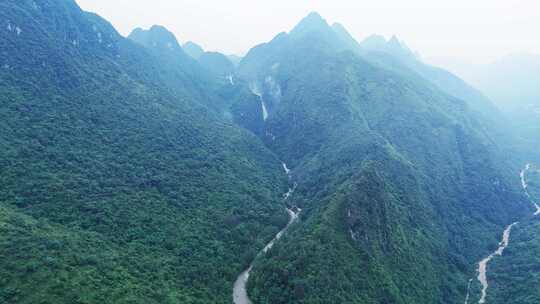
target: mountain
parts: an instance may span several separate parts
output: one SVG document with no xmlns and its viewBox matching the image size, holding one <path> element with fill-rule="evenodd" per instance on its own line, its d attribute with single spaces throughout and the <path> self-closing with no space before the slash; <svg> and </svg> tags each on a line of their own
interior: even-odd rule
<svg viewBox="0 0 540 304">
<path fill-rule="evenodd" d="M 383 52 L 388 54 L 403 61 L 414 61 L 417 57 L 403 42 L 399 41 L 397 37 L 393 36 L 387 41 L 383 36 L 377 35 L 371 35 L 361 42 L 359 45 L 362 50 L 366 52 Z"/>
<path fill-rule="evenodd" d="M 166 45 L 167 41 L 141 43 L 154 57 L 167 72 L 165 75 L 170 75 L 174 77 L 164 77 L 172 80 L 166 82 L 171 90 L 175 90 L 185 83 L 190 83 L 200 91 L 204 91 L 206 95 L 196 98 L 210 108 L 218 112 L 222 117 L 232 121 L 258 135 L 262 135 L 263 127 L 259 120 L 263 110 L 255 106 L 260 99 L 250 90 L 249 82 L 237 77 L 236 68 L 224 54 L 216 52 L 205 52 L 196 61 L 191 58 L 186 58 L 183 52 L 172 52 L 166 49 L 162 51 L 153 45 Z M 168 37 L 176 42 L 176 38 L 172 33 Z M 190 75 L 186 75 L 186 70 L 195 70 Z M 178 83 L 178 77 L 183 77 L 185 81 Z M 132 40 L 134 35 L 129 35 Z"/>
<path fill-rule="evenodd" d="M 540 282 L 540 277 L 537 270 L 540 262 L 540 225 L 538 209 L 536 213 L 525 219 L 515 226 L 512 232 L 510 244 L 503 255 L 494 260 L 490 266 L 492 270 L 489 279 L 491 289 L 487 299 L 488 303 L 516 303 L 527 304 L 537 303 L 540 299 L 540 292 L 536 287 Z M 538 206 L 540 203 L 540 167 L 531 165 L 524 172 L 523 177 L 524 183 L 527 185 L 526 190 L 532 202 Z"/>
<path fill-rule="evenodd" d="M 335 33 L 341 40 L 343 42 L 347 45 L 347 49 L 353 50 L 359 52 L 357 51 L 361 51 L 362 47 L 352 36 L 341 23 L 334 23 L 333 25 L 332 23 L 332 28 Z"/>
<path fill-rule="evenodd" d="M 373 63 L 392 70 L 396 72 L 404 73 L 406 77 L 414 77 L 413 73 L 427 80 L 444 92 L 467 102 L 472 110 L 476 111 L 478 115 L 482 115 L 484 120 L 492 120 L 497 121 L 503 119 L 501 114 L 492 102 L 479 91 L 455 75 L 448 71 L 425 63 L 401 41 L 395 36 L 388 40 L 381 36 L 374 35 L 367 38 L 360 43 L 361 52 L 364 58 Z"/>
<path fill-rule="evenodd" d="M 540 122 L 540 92 L 538 88 L 540 84 L 540 55 L 534 54 L 512 54 L 488 64 L 473 64 L 435 60 L 435 62 L 451 70 L 479 89 L 495 103 L 508 118 L 507 126 L 513 127 L 515 137 L 522 140 L 518 149 L 522 151 L 529 151 L 526 156 L 526 160 L 540 163 L 540 154 L 536 149 L 540 144 L 539 130 Z"/>
<path fill-rule="evenodd" d="M 226 78 L 234 74 L 235 70 L 234 64 L 224 55 L 220 53 L 216 52 L 206 52 L 201 55 L 198 61 L 201 65 L 203 67 L 215 75 Z"/>
<path fill-rule="evenodd" d="M 300 36 L 317 31 L 325 31 L 328 29 L 328 25 L 326 21 L 319 13 L 315 12 L 311 12 L 296 25 L 289 33 L 293 36 Z"/>
<path fill-rule="evenodd" d="M 119 35 L 109 23 L 98 16 L 82 11 L 73 0 L 0 1 L 0 50 L 2 54 L 0 73 L 0 254 L 0 303 L 230 303 L 230 289 L 237 274 L 245 268 L 255 255 L 288 221 L 280 196 L 286 191 L 286 178 L 278 158 L 251 133 L 239 127 L 206 104 L 220 98 L 195 84 L 194 73 L 199 73 L 197 61 L 191 60 L 188 67 L 183 65 L 181 49 L 162 28 L 156 27 L 146 34 L 138 31 L 131 37 L 146 44 L 161 41 L 153 51 Z M 174 65 L 164 66 L 157 53 L 177 55 L 163 60 L 178 60 Z"/>
<path fill-rule="evenodd" d="M 168 50 L 172 52 L 183 53 L 182 47 L 179 44 L 175 36 L 163 26 L 154 25 L 148 30 L 144 30 L 140 28 L 136 28 L 129 36 L 130 39 L 142 45 L 157 48 L 161 50 Z"/>
<path fill-rule="evenodd" d="M 484 94 L 476 88 L 449 71 L 426 63 L 414 52 L 409 49 L 406 44 L 394 36 L 388 42 L 384 37 L 375 35 L 367 38 L 360 43 L 361 48 L 359 54 L 367 61 L 384 69 L 388 69 L 409 79 L 416 79 L 420 81 L 427 81 L 436 88 L 449 95 L 464 101 L 482 126 L 478 127 L 486 134 L 486 138 L 494 143 L 505 143 L 499 146 L 499 157 L 512 164 L 514 170 L 519 171 L 523 163 L 531 160 L 527 151 L 531 150 L 523 142 L 513 129 L 508 127 L 512 123 L 511 119 L 507 116 Z"/>
<path fill-rule="evenodd" d="M 135 30 L 125 39 L 104 18 L 82 11 L 73 0 L 3 0 L 0 4 L 0 52 L 0 216 L 0 303 L 230 303 L 235 282 L 247 282 L 247 292 L 253 303 L 463 303 L 468 294 L 474 301 L 480 297 L 479 283 L 470 284 L 480 261 L 498 248 L 501 234 L 509 224 L 519 221 L 516 245 L 534 254 L 537 241 L 526 235 L 536 232 L 530 198 L 524 194 L 515 168 L 521 157 L 508 153 L 500 113 L 488 98 L 448 71 L 425 64 L 397 38 L 370 37 L 359 44 L 341 23 L 330 26 L 321 15 L 312 12 L 290 31 L 254 47 L 236 66 L 223 54 L 204 51 L 193 44 L 180 45 L 176 37 L 163 26 Z M 513 272 L 508 265 L 531 269 L 525 257 L 510 245 L 508 260 L 498 259 L 489 266 L 496 271 L 489 295 L 510 299 L 536 281 L 535 273 Z M 503 281 L 519 288 L 504 289 Z M 531 186 L 538 182 L 531 173 Z M 526 301 L 534 301 L 534 292 Z"/>
<path fill-rule="evenodd" d="M 511 54 L 487 64 L 474 64 L 456 61 L 452 62 L 440 59 L 431 59 L 434 63 L 444 67 L 452 71 L 482 91 L 502 109 L 506 111 L 508 110 L 519 111 L 519 107 L 525 107 L 530 104 L 538 104 L 539 97 L 536 89 L 539 82 L 540 55 L 535 54 L 519 53 L 517 54 Z M 514 85 L 508 85 L 509 81 Z"/>
<path fill-rule="evenodd" d="M 146 30 L 139 28 L 133 30 L 127 38 L 144 47 L 164 63 L 173 64 L 175 70 L 179 70 L 185 73 L 183 81 L 188 81 L 197 76 L 193 75 L 200 72 L 200 67 L 197 65 L 195 60 L 185 53 L 174 34 L 162 26 L 154 25 L 150 29 Z"/>
<path fill-rule="evenodd" d="M 254 303 L 463 303 L 469 279 L 474 276 L 477 262 L 495 247 L 505 226 L 529 213 L 532 207 L 522 193 L 512 164 L 504 158 L 500 148 L 490 135 L 494 130 L 478 109 L 494 107 L 487 99 L 464 99 L 449 93 L 449 88 L 440 83 L 413 57 L 405 58 L 378 51 L 357 50 L 342 28 L 331 27 L 317 14 L 311 13 L 289 33 L 280 33 L 272 40 L 251 49 L 238 67 L 239 76 L 249 81 L 252 91 L 261 98 L 252 108 L 262 108 L 258 120 L 264 131 L 258 133 L 269 148 L 290 166 L 296 190 L 289 201 L 301 209 L 301 220 L 266 254 L 256 261 L 248 282 L 248 292 Z M 390 50 L 405 49 L 396 38 L 384 43 Z"/>
<path fill-rule="evenodd" d="M 193 99 L 226 117 L 229 116 L 228 111 L 229 101 L 219 97 L 217 92 L 224 82 L 228 83 L 224 75 L 219 74 L 223 68 L 222 66 L 213 66 L 214 62 L 202 62 L 208 66 L 203 66 L 199 61 L 194 59 L 187 55 L 179 44 L 175 35 L 164 27 L 160 26 L 152 26 L 148 31 L 137 27 L 127 38 L 146 48 L 145 49 L 161 66 L 161 78 L 163 83 L 168 85 L 169 90 L 175 91 L 179 90 L 188 90 Z"/>
<path fill-rule="evenodd" d="M 194 59 L 197 60 L 203 55 L 204 51 L 204 49 L 196 43 L 189 41 L 182 45 L 185 52 Z"/>
</svg>

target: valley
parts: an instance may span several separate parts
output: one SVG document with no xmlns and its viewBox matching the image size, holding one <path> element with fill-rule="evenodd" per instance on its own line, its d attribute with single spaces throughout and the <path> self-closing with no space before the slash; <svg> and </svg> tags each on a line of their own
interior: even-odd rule
<svg viewBox="0 0 540 304">
<path fill-rule="evenodd" d="M 233 291 L 233 300 L 234 304 L 251 304 L 252 302 L 247 293 L 247 284 L 250 273 L 253 267 L 253 262 L 251 262 L 248 268 L 239 275 L 234 284 Z M 264 256 L 287 231 L 298 219 L 301 211 L 302 210 L 294 206 L 285 208 L 289 216 L 289 221 L 285 227 L 277 233 L 275 237 L 254 257 L 257 258 L 264 258 Z M 294 194 L 295 185 L 284 194 L 284 202 L 287 204 L 290 197 Z M 283 168 L 290 181 L 291 179 L 291 171 L 284 162 L 283 164 Z"/>
<path fill-rule="evenodd" d="M 489 262 L 496 256 L 501 256 L 508 245 L 509 245 L 510 239 L 511 228 L 520 223 L 517 222 L 510 225 L 504 230 L 502 239 L 499 244 L 499 248 L 493 253 L 478 263 L 478 280 L 482 286 L 481 296 L 479 302 L 477 303 L 482 304 L 486 302 L 487 291 L 489 286 L 487 278 L 487 267 Z"/>
<path fill-rule="evenodd" d="M 488 281 L 487 268 L 488 264 L 495 257 L 503 255 L 505 249 L 509 246 L 511 233 L 513 227 L 520 224 L 518 221 L 508 226 L 503 233 L 502 239 L 497 250 L 478 263 L 478 276 L 477 278 L 481 285 L 481 294 L 478 303 L 481 304 L 486 303 L 487 293 L 489 285 Z M 529 185 L 527 176 L 531 174 L 533 165 L 529 163 L 520 172 L 520 181 L 525 195 L 530 199 L 536 210 L 533 215 L 533 218 L 526 218 L 525 221 L 535 221 L 537 216 L 540 214 L 540 208 L 538 204 L 535 200 L 539 197 L 535 195 L 531 196 L 529 192 Z M 471 286 L 469 283 L 465 304 L 469 304 Z"/>
<path fill-rule="evenodd" d="M 513 116 L 499 108 L 479 90 L 445 69 L 428 64 L 400 38 L 374 35 L 357 40 L 347 27 L 311 11 L 291 28 L 273 28 L 262 43 L 252 44 L 243 57 L 222 53 L 185 39 L 183 31 L 161 25 L 118 27 L 94 13 L 83 10 L 75 0 L 1 0 L 0 5 L 0 225 L 0 303 L 33 304 L 111 303 L 128 304 L 307 304 L 335 303 L 448 304 L 452 303 L 527 304 L 540 303 L 536 285 L 540 283 L 540 171 L 536 165 L 535 133 L 514 128 Z M 205 24 L 191 25 L 207 35 Z M 228 44 L 243 38 L 240 32 Z M 523 170 L 523 160 L 532 159 Z"/>
</svg>

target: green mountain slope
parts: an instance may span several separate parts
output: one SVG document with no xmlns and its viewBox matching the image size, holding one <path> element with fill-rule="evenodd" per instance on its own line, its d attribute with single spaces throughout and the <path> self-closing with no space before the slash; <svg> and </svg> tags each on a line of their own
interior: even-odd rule
<svg viewBox="0 0 540 304">
<path fill-rule="evenodd" d="M 232 284 L 236 276 L 251 260 L 253 256 L 288 220 L 281 204 L 281 194 L 286 190 L 284 173 L 277 158 L 247 131 L 237 127 L 207 106 L 208 101 L 219 97 L 209 95 L 186 78 L 198 66 L 176 70 L 162 65 L 151 52 L 120 36 L 107 22 L 95 15 L 84 12 L 72 0 L 0 1 L 0 50 L 4 54 L 0 70 L 0 242 L 0 302 L 7 303 L 229 303 Z"/>
<path fill-rule="evenodd" d="M 125 40 L 101 17 L 81 11 L 73 0 L 5 0 L 0 3 L 0 94 L 0 303 L 230 303 L 233 281 L 255 260 L 248 284 L 249 294 L 254 303 L 464 303 L 468 280 L 474 276 L 477 262 L 497 247 L 503 227 L 534 212 L 515 175 L 514 160 L 500 144 L 498 112 L 487 99 L 451 73 L 422 64 L 396 37 L 388 41 L 374 36 L 360 44 L 340 24 L 329 25 L 316 12 L 309 15 L 292 30 L 252 49 L 236 67 L 223 54 L 205 53 L 195 45 L 181 47 L 174 35 L 161 26 L 136 30 Z M 295 191 L 286 203 L 301 208 L 300 217 L 268 253 L 256 255 L 288 222 L 282 199 L 289 182 Z M 503 269 L 501 276 L 493 278 L 493 294 L 499 299 L 520 299 L 502 283 L 510 277 L 520 278 L 509 285 L 523 284 L 523 272 L 514 275 L 501 258 L 493 266 Z M 521 270 L 530 268 L 521 251 L 508 247 L 509 256 Z M 519 246 L 537 250 L 529 231 L 516 234 Z M 282 160 L 292 169 L 289 180 L 283 172 Z M 532 303 L 535 293 L 522 303 Z M 535 231 L 533 223 L 522 228 Z M 534 272 L 527 282 L 535 282 Z"/>
<path fill-rule="evenodd" d="M 515 227 L 512 232 L 510 245 L 505 251 L 502 257 L 497 257 L 490 266 L 490 272 L 488 277 L 489 287 L 487 295 L 487 302 L 496 304 L 500 303 L 511 304 L 527 304 L 538 303 L 540 300 L 540 294 L 537 287 L 540 282 L 539 270 L 540 238 L 540 222 L 537 218 L 526 221 Z"/>
<path fill-rule="evenodd" d="M 537 287 L 540 282 L 539 268 L 540 262 L 540 219 L 538 214 L 531 214 L 531 216 L 523 221 L 513 229 L 510 244 L 503 255 L 493 260 L 488 277 L 488 281 L 490 285 L 487 296 L 488 303 L 528 304 L 540 302 L 540 293 Z M 540 169 L 536 166 L 532 166 L 525 174 L 524 178 L 527 184 L 527 189 L 532 203 L 540 204 Z"/>
<path fill-rule="evenodd" d="M 458 303 L 464 302 L 468 279 L 473 276 L 476 262 L 496 244 L 505 225 L 530 212 L 530 206 L 521 192 L 508 163 L 500 157 L 499 149 L 485 130 L 486 124 L 468 102 L 449 95 L 426 79 L 379 66 L 351 51 L 350 44 L 318 15 L 312 13 L 288 34 L 282 33 L 268 43 L 260 45 L 251 50 L 239 65 L 239 74 L 249 81 L 266 105 L 268 116 L 259 118 L 264 126 L 263 141 L 293 169 L 294 181 L 299 184 L 292 200 L 303 209 L 301 222 L 263 258 L 258 260 L 250 277 L 250 295 L 255 303 Z"/>
<path fill-rule="evenodd" d="M 486 97 L 478 90 L 455 75 L 445 70 L 425 63 L 401 41 L 394 36 L 388 41 L 383 37 L 374 35 L 361 42 L 358 53 L 365 59 L 375 65 L 392 71 L 410 79 L 421 78 L 445 93 L 461 100 L 467 104 L 470 110 L 470 114 L 475 116 L 481 125 L 479 128 L 494 142 L 506 144 L 499 146 L 499 157 L 512 164 L 515 170 L 519 170 L 524 162 L 530 160 L 527 154 L 521 139 L 516 137 L 515 132 L 507 126 L 512 124 L 511 120 L 506 116 Z"/>
<path fill-rule="evenodd" d="M 192 99 L 226 116 L 228 101 L 218 98 L 215 94 L 223 84 L 228 84 L 228 80 L 221 76 L 216 75 L 210 70 L 204 67 L 196 60 L 187 55 L 179 44 L 177 38 L 169 31 L 164 27 L 155 25 L 147 30 L 136 28 L 127 38 L 146 48 L 145 49 L 159 65 L 160 80 L 161 84 L 167 85 L 169 90 L 176 93 L 186 91 Z"/>
<path fill-rule="evenodd" d="M 260 98 L 252 92 L 251 84 L 248 80 L 237 77 L 236 68 L 223 54 L 212 52 L 207 52 L 200 55 L 196 62 L 187 57 L 184 52 L 178 48 L 170 49 L 169 45 L 177 45 L 176 37 L 166 29 L 160 26 L 154 26 L 148 30 L 136 29 L 130 34 L 129 38 L 143 46 L 159 63 L 166 72 L 160 73 L 171 90 L 176 90 L 186 83 L 192 83 L 194 88 L 199 89 L 191 95 L 198 95 L 197 99 L 219 114 L 224 118 L 233 122 L 249 130 L 257 136 L 264 136 L 264 125 L 261 120 L 263 113 L 260 103 Z M 204 92 L 203 97 L 197 94 Z M 186 81 L 179 82 L 179 78 Z"/>
</svg>

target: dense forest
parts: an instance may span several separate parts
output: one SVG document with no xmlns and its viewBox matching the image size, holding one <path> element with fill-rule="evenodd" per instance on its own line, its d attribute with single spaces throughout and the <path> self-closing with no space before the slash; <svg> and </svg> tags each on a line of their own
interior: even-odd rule
<svg viewBox="0 0 540 304">
<path fill-rule="evenodd" d="M 504 227 L 519 220 L 506 253 L 491 264 L 489 303 L 536 303 L 539 295 L 533 292 L 537 266 L 539 225 L 530 200 L 540 200 L 540 171 L 535 167 L 527 172 L 530 198 L 524 194 L 517 175 L 527 154 L 519 153 L 504 116 L 486 97 L 453 74 L 423 63 L 401 40 L 372 36 L 358 43 L 342 24 L 329 25 L 318 13 L 311 13 L 293 29 L 251 49 L 243 59 L 206 51 L 193 42 L 183 44 L 165 27 L 137 28 L 125 39 L 102 17 L 82 11 L 73 0 L 4 0 L 0 2 L 0 238 L 0 303 L 231 303 L 233 284 L 243 270 L 251 269 L 246 291 L 253 303 L 353 303 L 432 304 L 463 303 L 479 260 L 497 248 Z M 300 219 L 290 226 L 286 206 L 297 209 Z M 268 252 L 262 250 L 285 226 L 289 228 Z M 470 299 L 479 298 L 479 283 L 473 282 Z"/>
<path fill-rule="evenodd" d="M 534 214 L 522 221 L 513 231 L 511 236 L 512 240 L 509 246 L 502 256 L 494 260 L 491 271 L 492 275 L 490 284 L 492 289 L 490 294 L 488 294 L 488 303 L 512 303 L 527 304 L 538 303 L 540 300 L 540 293 L 537 287 L 540 282 L 540 219 L 538 214 Z M 525 178 L 527 182 L 527 192 L 530 194 L 531 202 L 540 204 L 540 168 L 536 166 L 532 166 L 526 173 Z"/>
<path fill-rule="evenodd" d="M 0 20 L 8 20 L 12 31 L 1 25 L 0 50 L 5 54 L 0 72 L 0 215 L 0 303 L 229 303 L 231 283 L 259 249 L 288 221 L 281 204 L 281 194 L 286 191 L 286 177 L 277 158 L 252 134 L 237 126 L 207 104 L 221 97 L 192 84 L 191 75 L 199 75 L 196 62 L 175 73 L 171 72 L 145 49 L 122 37 L 104 19 L 81 11 L 73 1 L 0 1 Z"/>
<path fill-rule="evenodd" d="M 264 98 L 270 111 L 264 138 L 268 146 L 291 164 L 298 187 L 295 198 L 303 209 L 302 222 L 255 265 L 250 282 L 250 292 L 256 303 L 327 303 L 337 299 L 344 303 L 456 303 L 464 301 L 469 278 L 475 274 L 475 262 L 497 245 L 503 227 L 532 210 L 521 190 L 512 163 L 505 163 L 505 150 L 489 142 L 496 126 L 478 113 L 485 100 L 474 100 L 473 106 L 442 89 L 444 82 L 435 82 L 411 69 L 405 63 L 386 70 L 392 60 L 387 53 L 354 49 L 340 35 L 317 14 L 311 14 L 288 34 L 280 34 L 270 42 L 254 48 L 240 64 L 238 73 L 265 88 Z M 463 87 L 455 91 L 464 92 L 469 88 Z"/>
</svg>

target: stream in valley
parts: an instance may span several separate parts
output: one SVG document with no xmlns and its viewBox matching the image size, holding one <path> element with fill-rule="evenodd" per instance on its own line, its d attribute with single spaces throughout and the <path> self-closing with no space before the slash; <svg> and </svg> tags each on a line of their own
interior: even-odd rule
<svg viewBox="0 0 540 304">
<path fill-rule="evenodd" d="M 281 238 L 295 221 L 297 221 L 301 209 L 294 207 L 290 208 L 286 207 L 286 210 L 289 216 L 289 220 L 286 226 L 280 231 L 276 235 L 257 255 L 248 268 L 241 273 L 237 278 L 234 284 L 233 291 L 233 300 L 234 304 L 252 304 L 252 303 L 247 294 L 247 284 L 251 270 L 252 270 L 255 259 L 261 255 L 265 254 L 269 250 L 273 247 L 276 242 Z M 296 188 L 296 183 L 294 183 L 293 187 L 289 188 L 289 190 L 284 195 L 284 199 L 286 202 L 294 192 Z M 291 177 L 291 169 L 290 171 L 284 162 L 282 165 L 290 180 Z"/>
<path fill-rule="evenodd" d="M 480 301 L 477 303 L 482 304 L 486 303 L 487 290 L 489 286 L 487 278 L 487 267 L 489 262 L 496 256 L 501 256 L 506 248 L 508 247 L 510 240 L 510 236 L 512 228 L 520 222 L 516 222 L 508 226 L 507 226 L 503 233 L 502 239 L 497 250 L 482 260 L 478 264 L 478 274 L 477 278 L 480 283 L 482 287 Z M 530 198 L 528 191 L 528 186 L 527 182 L 526 177 L 527 172 L 532 168 L 531 164 L 527 164 L 525 168 L 520 172 L 521 185 L 527 197 Z M 467 295 L 466 294 L 465 304 L 469 304 L 471 281 L 469 281 Z M 534 214 L 535 216 L 540 214 L 540 207 L 537 203 L 533 202 L 535 206 L 536 210 Z"/>
</svg>

